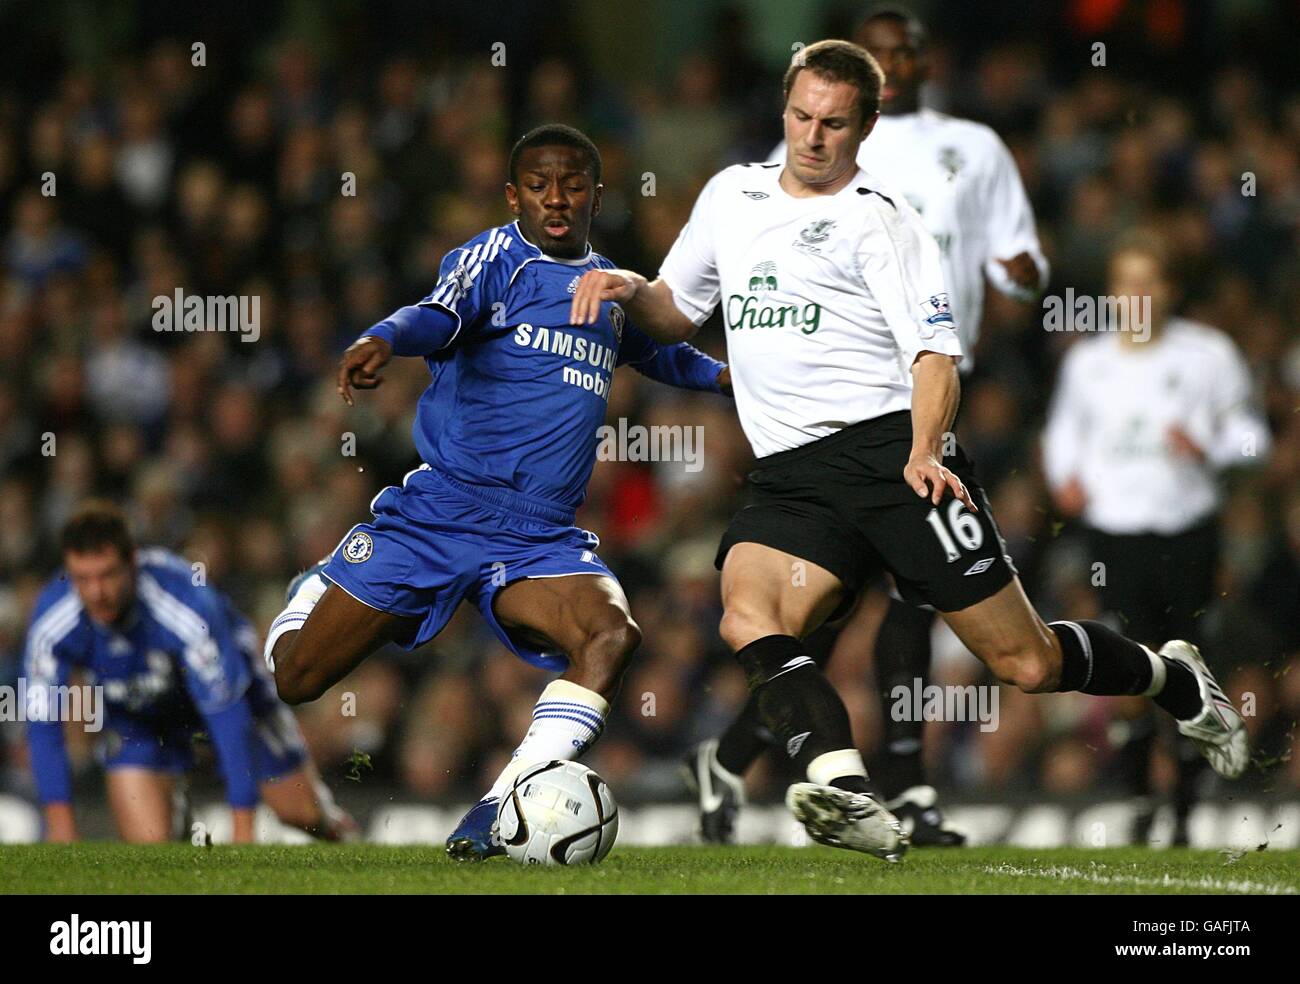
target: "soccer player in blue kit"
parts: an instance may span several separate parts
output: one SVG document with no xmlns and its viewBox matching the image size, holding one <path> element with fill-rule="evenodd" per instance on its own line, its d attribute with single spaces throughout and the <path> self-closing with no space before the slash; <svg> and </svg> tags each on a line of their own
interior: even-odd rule
<svg viewBox="0 0 1300 984">
<path fill-rule="evenodd" d="M 73 710 L 90 729 L 102 728 L 102 753 L 110 805 L 121 837 L 132 842 L 164 841 L 172 836 L 177 777 L 193 768 L 192 741 L 197 732 L 207 732 L 215 749 L 232 811 L 233 841 L 246 844 L 254 839 L 254 810 L 260 798 L 285 822 L 328 841 L 350 838 L 356 823 L 334 803 L 308 756 L 292 712 L 277 698 L 272 681 L 259 660 L 256 632 L 223 593 L 194 581 L 191 565 L 176 555 L 160 549 L 136 550 L 123 513 L 109 503 L 86 502 L 62 531 L 63 571 L 41 592 L 33 613 L 24 656 L 25 699 L 32 770 L 44 812 L 46 840 L 66 843 L 78 839 L 63 728 Z M 84 672 L 102 697 L 101 706 L 88 715 L 85 701 L 68 701 L 73 670 Z"/>
<path fill-rule="evenodd" d="M 328 559 L 291 584 L 289 605 L 273 624 L 264 650 L 282 698 L 292 704 L 315 700 L 373 651 L 391 642 L 413 650 L 438 634 L 462 600 L 472 601 L 503 643 L 527 662 L 563 673 L 540 694 L 529 731 L 486 796 L 464 817 L 446 843 L 452 858 L 475 861 L 503 852 L 495 833 L 498 802 L 521 770 L 536 762 L 577 758 L 598 739 L 625 668 L 642 638 L 619 583 L 595 552 L 599 538 L 573 525 L 592 470 L 614 369 L 625 363 L 660 381 L 690 389 L 730 393 L 728 368 L 683 343 L 662 347 L 627 322 L 620 305 L 604 303 L 594 324 L 570 324 L 571 300 L 583 273 L 615 266 L 591 250 L 586 237 L 601 200 L 601 159 L 593 142 L 571 127 L 549 124 L 524 135 L 512 150 L 505 196 L 516 221 L 481 233 L 443 259 L 434 292 L 363 333 L 339 362 L 339 393 L 351 406 L 353 389 L 379 386 L 379 372 L 392 356 L 424 356 L 433 378 L 419 402 L 413 437 L 424 464 L 372 501 L 373 521 L 353 527 Z"/>
</svg>

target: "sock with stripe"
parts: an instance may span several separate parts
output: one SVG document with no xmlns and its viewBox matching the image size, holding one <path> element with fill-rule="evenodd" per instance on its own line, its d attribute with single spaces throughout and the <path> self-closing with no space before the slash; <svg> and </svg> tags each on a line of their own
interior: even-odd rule
<svg viewBox="0 0 1300 984">
<path fill-rule="evenodd" d="M 866 772 L 853 741 L 848 713 L 835 690 L 797 638 L 785 635 L 772 635 L 754 641 L 737 652 L 737 658 L 745 672 L 763 724 L 775 735 L 784 754 L 804 770 L 811 782 L 859 791 L 866 791 Z"/>
<path fill-rule="evenodd" d="M 1162 657 L 1095 620 L 1053 622 L 1049 626 L 1061 642 L 1063 662 L 1059 692 L 1076 691 L 1094 695 L 1142 695 L 1152 697 L 1155 703 L 1180 720 L 1194 718 L 1202 709 L 1199 687 L 1193 673 L 1184 664 Z"/>
<path fill-rule="evenodd" d="M 550 683 L 538 699 L 530 728 L 485 798 L 499 798 L 505 795 L 518 775 L 529 766 L 554 760 L 573 760 L 583 754 L 599 737 L 603 731 L 609 708 L 608 702 L 598 694 L 579 685 L 560 679 Z"/>
<path fill-rule="evenodd" d="M 736 775 L 743 775 L 763 751 L 779 743 L 763 723 L 756 698 L 751 694 L 740 714 L 720 737 L 717 752 L 717 761 L 723 768 Z M 818 666 L 824 668 L 828 663 L 839 634 L 839 630 L 824 626 L 803 640 L 804 651 Z"/>
<path fill-rule="evenodd" d="M 303 579 L 284 610 L 273 622 L 268 632 L 264 648 L 264 659 L 269 670 L 274 674 L 275 668 L 273 654 L 276 643 L 287 632 L 300 630 L 314 608 L 327 589 L 330 582 L 317 573 Z"/>
</svg>

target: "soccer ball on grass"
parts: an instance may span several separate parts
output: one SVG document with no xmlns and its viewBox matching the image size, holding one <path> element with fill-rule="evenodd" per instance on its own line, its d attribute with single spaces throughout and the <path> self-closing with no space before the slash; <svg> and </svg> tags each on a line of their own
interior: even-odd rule
<svg viewBox="0 0 1300 984">
<path fill-rule="evenodd" d="M 595 772 L 574 761 L 551 761 L 530 766 L 519 775 L 498 809 L 498 833 L 507 854 L 518 863 L 532 865 L 569 865 L 599 862 L 610 852 L 618 832 L 618 808 L 609 787 Z"/>
</svg>

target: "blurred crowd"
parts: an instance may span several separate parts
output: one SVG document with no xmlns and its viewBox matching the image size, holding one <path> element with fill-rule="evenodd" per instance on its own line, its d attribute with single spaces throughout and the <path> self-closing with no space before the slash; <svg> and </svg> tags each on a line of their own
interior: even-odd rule
<svg viewBox="0 0 1300 984">
<path fill-rule="evenodd" d="M 706 26 L 671 74 L 607 78 L 585 62 L 581 44 L 493 65 L 489 46 L 408 43 L 347 64 L 285 30 L 254 43 L 235 71 L 215 48 L 198 67 L 188 38 L 148 40 L 85 63 L 69 54 L 48 77 L 0 92 L 0 643 L 0 684 L 17 677 L 27 617 L 39 587 L 57 568 L 56 535 L 73 506 L 94 493 L 123 503 L 143 544 L 173 547 L 194 560 L 264 629 L 281 608 L 287 580 L 331 550 L 381 488 L 418 463 L 408 431 L 427 372 L 421 360 L 395 360 L 385 384 L 348 410 L 333 390 L 336 357 L 366 327 L 429 292 L 441 256 L 482 229 L 507 220 L 502 191 L 511 140 L 538 122 L 565 121 L 588 131 L 604 154 L 605 199 L 592 244 L 620 264 L 653 273 L 687 216 L 696 191 L 723 164 L 765 158 L 780 136 L 779 73 L 756 53 L 749 16 L 732 10 Z M 1195 49 L 1184 57 L 1201 66 L 1191 97 L 1158 76 L 1159 60 L 1093 68 L 1081 39 L 1076 68 L 1065 70 L 1045 44 L 1011 35 L 975 47 L 935 25 L 929 105 L 995 125 L 1018 161 L 1053 268 L 1052 292 L 1102 293 L 1106 250 L 1132 224 L 1158 225 L 1172 234 L 1183 274 L 1181 313 L 1228 331 L 1247 357 L 1276 438 L 1270 459 L 1229 478 L 1219 597 L 1205 617 L 1210 651 L 1230 695 L 1255 694 L 1250 727 L 1261 765 L 1248 780 L 1267 792 L 1300 790 L 1295 725 L 1300 715 L 1300 331 L 1300 91 L 1281 92 L 1247 60 Z M 716 635 L 720 610 L 713 556 L 751 456 L 726 399 L 671 390 L 620 369 L 609 404 L 610 420 L 704 427 L 704 469 L 673 463 L 598 462 L 579 524 L 600 535 L 602 556 L 623 581 L 645 639 L 592 764 L 627 798 L 680 796 L 676 757 L 723 727 L 744 699 L 744 682 Z M 510 656 L 464 607 L 438 639 L 416 652 L 384 651 L 298 716 L 326 776 L 356 772 L 417 799 L 464 799 L 485 789 L 526 727 L 545 675 Z M 1051 512 L 1037 460 L 1042 421 L 1061 354 L 1077 337 L 1043 331 L 1041 307 L 1015 304 L 990 291 L 975 376 L 966 382 L 960 438 L 975 458 L 1029 593 L 1047 618 L 1098 617 L 1084 538 Z M 1027 699 L 1004 689 L 1000 730 L 945 724 L 928 751 L 936 776 L 953 795 L 1095 794 L 1108 788 L 1116 723 L 1108 700 L 1074 695 Z M 154 331 L 154 297 L 186 294 L 259 297 L 259 334 Z M 868 632 L 846 633 L 833 666 L 868 754 L 879 740 Z M 30 792 L 20 726 L 2 725 L 3 787 Z M 954 650 L 939 661 L 939 682 L 989 681 L 970 657 Z M 776 792 L 780 763 L 762 762 L 753 777 L 758 797 Z M 725 359 L 724 338 L 715 318 L 697 343 Z M 869 627 L 880 606 L 868 598 L 858 620 Z M 73 746 L 88 772 L 91 749 Z"/>
</svg>

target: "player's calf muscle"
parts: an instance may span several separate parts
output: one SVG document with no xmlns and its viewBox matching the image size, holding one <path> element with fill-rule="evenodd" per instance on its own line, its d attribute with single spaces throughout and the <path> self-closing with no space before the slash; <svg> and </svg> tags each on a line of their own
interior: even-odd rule
<svg viewBox="0 0 1300 984">
<path fill-rule="evenodd" d="M 636 623 L 628 617 L 617 621 L 611 621 L 590 631 L 582 643 L 570 655 L 570 671 L 564 675 L 570 681 L 609 698 L 616 692 L 626 669 L 642 640 L 642 633 Z"/>
</svg>

